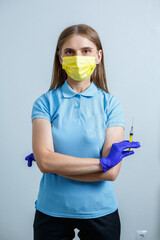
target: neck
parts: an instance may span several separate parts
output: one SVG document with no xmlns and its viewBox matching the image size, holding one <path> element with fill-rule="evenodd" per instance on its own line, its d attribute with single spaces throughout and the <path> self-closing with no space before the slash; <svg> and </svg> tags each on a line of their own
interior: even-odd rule
<svg viewBox="0 0 160 240">
<path fill-rule="evenodd" d="M 87 89 L 91 84 L 91 82 L 90 78 L 82 81 L 78 81 L 74 80 L 68 76 L 67 77 L 67 82 L 69 85 L 75 92 L 80 93 Z"/>
</svg>

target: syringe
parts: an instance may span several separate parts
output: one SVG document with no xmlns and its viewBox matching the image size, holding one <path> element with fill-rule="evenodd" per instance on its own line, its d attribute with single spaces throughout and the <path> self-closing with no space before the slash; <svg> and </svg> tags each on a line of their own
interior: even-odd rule
<svg viewBox="0 0 160 240">
<path fill-rule="evenodd" d="M 130 135 L 129 142 L 132 142 L 133 138 L 133 126 L 134 116 L 132 119 L 132 127 L 131 125 Z M 131 151 L 131 148 L 129 148 L 129 151 Z"/>
</svg>

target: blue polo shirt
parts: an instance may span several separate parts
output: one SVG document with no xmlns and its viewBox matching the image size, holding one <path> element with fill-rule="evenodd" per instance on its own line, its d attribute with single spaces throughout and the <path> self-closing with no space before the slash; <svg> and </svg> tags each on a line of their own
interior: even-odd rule
<svg viewBox="0 0 160 240">
<path fill-rule="evenodd" d="M 75 92 L 69 85 L 66 79 L 63 85 L 57 89 L 53 89 L 43 94 L 34 101 L 32 110 L 31 119 L 38 118 L 43 118 L 49 120 L 51 123 L 55 152 L 71 156 L 83 158 L 98 158 L 102 157 L 102 148 L 105 140 L 106 128 L 114 126 L 125 126 L 123 110 L 121 103 L 116 97 L 104 91 L 96 86 L 93 81 L 87 89 L 80 93 Z M 58 217 L 87 219 L 100 217 L 112 213 L 119 207 L 115 196 L 113 182 L 111 181 L 101 181 L 85 182 L 69 179 L 53 173 L 46 173 L 42 175 L 38 196 L 35 202 L 35 208 L 48 215 Z"/>
</svg>

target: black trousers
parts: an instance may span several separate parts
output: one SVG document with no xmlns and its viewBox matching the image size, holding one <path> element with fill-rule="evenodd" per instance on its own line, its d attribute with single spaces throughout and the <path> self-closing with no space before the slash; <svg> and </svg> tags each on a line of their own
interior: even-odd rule
<svg viewBox="0 0 160 240">
<path fill-rule="evenodd" d="M 65 218 L 59 217 L 55 217 L 47 215 L 37 210 L 35 212 L 35 216 L 33 225 L 34 233 L 34 240 L 70 240 L 74 239 L 75 235 L 74 229 L 76 228 L 79 230 L 78 235 L 78 237 L 82 240 L 120 240 L 120 235 L 121 225 L 119 216 L 118 209 L 116 211 L 112 213 L 98 218 L 86 219 Z"/>
</svg>

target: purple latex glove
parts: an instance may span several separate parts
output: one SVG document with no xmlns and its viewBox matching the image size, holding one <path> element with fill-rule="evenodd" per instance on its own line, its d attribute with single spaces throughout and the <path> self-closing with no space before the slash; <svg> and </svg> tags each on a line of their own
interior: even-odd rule
<svg viewBox="0 0 160 240">
<path fill-rule="evenodd" d="M 29 161 L 28 162 L 28 167 L 31 167 L 32 165 L 32 161 L 36 161 L 35 160 L 33 153 L 29 154 L 31 155 L 26 156 L 25 160 Z"/>
<path fill-rule="evenodd" d="M 117 143 L 113 143 L 110 151 L 107 157 L 105 158 L 100 158 L 100 163 L 103 169 L 104 173 L 116 165 L 121 161 L 123 157 L 130 156 L 128 155 L 134 154 L 134 151 L 124 151 L 124 149 L 131 148 L 138 148 L 140 147 L 140 143 L 135 141 L 129 142 L 129 140 L 124 140 L 124 141 Z"/>
</svg>

